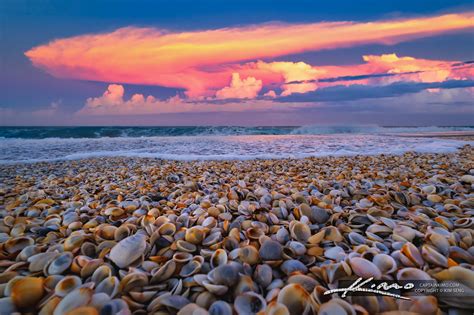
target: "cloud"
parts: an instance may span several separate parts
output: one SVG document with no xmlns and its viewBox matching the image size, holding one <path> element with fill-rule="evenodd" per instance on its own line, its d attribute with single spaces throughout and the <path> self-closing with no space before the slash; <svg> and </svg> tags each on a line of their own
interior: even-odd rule
<svg viewBox="0 0 474 315">
<path fill-rule="evenodd" d="M 231 98 L 240 99 L 244 99 L 255 98 L 258 94 L 262 88 L 262 81 L 258 80 L 253 77 L 248 77 L 245 79 L 240 79 L 239 73 L 232 73 L 232 79 L 230 85 L 216 92 L 216 99 L 227 99 Z"/>
<path fill-rule="evenodd" d="M 415 93 L 431 89 L 446 89 L 467 88 L 474 87 L 474 80 L 448 80 L 450 81 L 438 82 L 432 82 L 428 83 L 422 82 L 398 82 L 387 85 L 379 86 L 358 85 L 344 86 L 337 86 L 329 87 L 312 92 L 303 94 L 296 94 L 275 99 L 276 102 L 288 102 L 292 103 L 297 102 L 327 102 L 346 101 L 364 99 L 383 98 L 400 96 L 401 95 Z"/>
<path fill-rule="evenodd" d="M 315 79 L 303 81 L 298 80 L 285 83 L 288 85 L 300 85 L 304 83 L 316 83 L 320 87 L 325 87 L 339 85 L 365 84 L 366 85 L 385 85 L 396 82 L 408 81 L 411 82 L 441 82 L 447 80 L 461 80 L 474 78 L 474 67 L 468 63 L 461 63 L 453 61 L 433 60 L 423 59 L 406 56 L 399 57 L 397 54 L 370 55 L 365 55 L 362 57 L 365 63 L 353 65 L 337 66 L 326 66 L 318 67 L 319 73 Z"/>
<path fill-rule="evenodd" d="M 78 116 L 109 116 L 132 115 L 162 114 L 181 113 L 216 112 L 234 112 L 279 110 L 286 111 L 309 106 L 305 103 L 288 105 L 283 103 L 277 103 L 271 100 L 266 99 L 256 100 L 239 100 L 230 92 L 226 96 L 234 98 L 230 100 L 221 100 L 217 99 L 193 101 L 189 101 L 176 96 L 170 98 L 165 100 L 160 100 L 152 96 L 145 96 L 141 94 L 133 94 L 129 100 L 124 99 L 124 89 L 122 85 L 110 84 L 102 96 L 93 98 L 88 98 L 83 108 L 76 113 Z M 241 83 L 245 81 L 235 76 Z M 237 91 L 242 92 L 242 90 Z"/>
<path fill-rule="evenodd" d="M 246 62 L 298 53 L 376 43 L 391 44 L 413 39 L 472 27 L 472 12 L 467 13 L 361 23 L 357 22 L 329 22 L 298 24 L 273 23 L 250 26 L 188 32 L 174 32 L 153 28 L 124 27 L 109 33 L 90 34 L 60 39 L 32 48 L 25 53 L 34 65 L 57 77 L 106 82 L 152 85 L 185 89 L 189 97 L 212 96 L 228 84 L 228 79 L 232 73 L 237 72 L 244 77 L 251 76 L 267 84 L 264 78 L 244 73 L 239 70 Z M 305 83 L 297 88 L 284 85 L 282 89 L 285 95 L 296 92 L 313 91 L 317 85 Z M 278 81 L 284 84 L 291 72 L 283 72 L 266 81 Z"/>
</svg>

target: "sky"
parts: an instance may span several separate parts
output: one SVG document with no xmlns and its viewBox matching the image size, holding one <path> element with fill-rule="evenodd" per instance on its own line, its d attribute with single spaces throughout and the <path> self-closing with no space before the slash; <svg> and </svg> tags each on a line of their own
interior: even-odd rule
<svg viewBox="0 0 474 315">
<path fill-rule="evenodd" d="M 474 125 L 474 6 L 472 1 L 438 1 L 430 0 L 408 1 L 181 1 L 48 1 L 2 0 L 0 8 L 0 125 L 253 125 L 366 124 L 407 126 L 416 125 Z"/>
</svg>

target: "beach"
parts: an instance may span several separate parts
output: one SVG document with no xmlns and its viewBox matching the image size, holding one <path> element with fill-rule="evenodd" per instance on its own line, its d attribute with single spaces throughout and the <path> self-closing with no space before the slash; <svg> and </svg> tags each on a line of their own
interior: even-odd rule
<svg viewBox="0 0 474 315">
<path fill-rule="evenodd" d="M 471 145 L 465 144 L 443 153 L 405 152 L 398 154 L 383 154 L 271 159 L 172 160 L 142 157 L 100 157 L 24 163 L 7 163 L 0 165 L 0 256 L 0 307 L 2 313 L 15 311 L 48 314 L 63 314 L 81 307 L 85 314 L 306 314 L 393 314 L 398 311 L 414 314 L 468 313 L 473 308 L 474 258 L 473 244 L 474 212 L 474 152 Z M 339 288 L 343 280 L 355 281 L 358 277 L 394 281 L 432 280 L 439 283 L 458 282 L 465 294 L 452 295 L 440 294 L 411 295 L 409 300 L 373 295 L 340 297 L 336 294 L 324 295 L 327 290 Z"/>
</svg>

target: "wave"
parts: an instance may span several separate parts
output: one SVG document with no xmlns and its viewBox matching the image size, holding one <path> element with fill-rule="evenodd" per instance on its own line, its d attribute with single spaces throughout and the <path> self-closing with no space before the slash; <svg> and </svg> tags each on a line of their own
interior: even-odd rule
<svg viewBox="0 0 474 315">
<path fill-rule="evenodd" d="M 88 139 L 84 138 L 65 139 L 61 138 L 33 139 L 5 139 L 0 141 L 0 164 L 6 164 L 40 162 L 107 157 L 132 157 L 155 158 L 173 160 L 236 160 L 298 158 L 332 156 L 372 155 L 383 154 L 402 154 L 409 151 L 429 153 L 443 153 L 454 152 L 460 147 L 467 144 L 474 145 L 474 141 L 464 141 L 432 138 L 402 137 L 391 135 L 367 134 L 327 134 L 325 135 L 246 135 L 159 137 L 141 137 L 131 138 L 125 137 Z"/>
<path fill-rule="evenodd" d="M 112 138 L 136 138 L 161 137 L 204 136 L 224 136 L 247 135 L 314 135 L 337 134 L 375 134 L 408 133 L 443 132 L 462 131 L 474 131 L 474 127 L 470 126 L 462 127 L 385 127 L 374 125 L 356 125 L 336 126 L 311 125 L 307 126 L 280 126 L 270 127 L 266 126 L 256 127 L 230 126 L 213 126 L 139 127 L 0 127 L 0 141 L 7 139 L 85 139 Z"/>
</svg>

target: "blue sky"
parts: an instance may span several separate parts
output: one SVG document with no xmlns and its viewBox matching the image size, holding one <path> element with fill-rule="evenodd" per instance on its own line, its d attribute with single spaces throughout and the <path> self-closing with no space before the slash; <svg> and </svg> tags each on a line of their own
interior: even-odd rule
<svg viewBox="0 0 474 315">
<path fill-rule="evenodd" d="M 67 125 L 104 124 L 121 125 L 180 124 L 259 125 L 278 124 L 283 125 L 325 123 L 367 123 L 424 125 L 449 124 L 474 124 L 474 112 L 472 104 L 472 87 L 470 74 L 452 74 L 440 81 L 470 81 L 448 89 L 438 82 L 430 82 L 423 78 L 422 84 L 433 83 L 415 92 L 395 94 L 389 92 L 403 85 L 420 84 L 414 77 L 407 75 L 396 82 L 363 82 L 363 88 L 341 84 L 333 86 L 302 86 L 304 93 L 288 92 L 288 81 L 267 84 L 266 78 L 248 74 L 255 71 L 242 72 L 236 84 L 251 85 L 252 93 L 237 91 L 231 80 L 230 72 L 224 86 L 212 86 L 191 96 L 189 85 L 142 81 L 128 82 L 127 78 L 113 77 L 114 81 L 92 76 L 80 77 L 73 71 L 65 74 L 64 65 L 57 76 L 57 65 L 44 64 L 24 54 L 35 47 L 45 46 L 57 39 L 74 39 L 80 35 L 112 33 L 123 27 L 165 29 L 174 34 L 231 28 L 237 33 L 253 25 L 274 22 L 302 25 L 331 21 L 351 21 L 355 23 L 403 20 L 473 12 L 473 1 L 323 1 L 136 1 L 21 1 L 5 0 L 0 3 L 1 37 L 0 124 L 31 125 L 42 124 Z M 399 58 L 408 57 L 416 59 L 419 71 L 435 71 L 427 60 L 443 62 L 443 67 L 451 67 L 450 62 L 474 61 L 474 43 L 472 26 L 426 35 L 418 35 L 387 44 L 379 42 L 369 42 L 343 47 L 314 48 L 287 54 L 282 53 L 269 57 L 258 55 L 252 58 L 216 64 L 219 68 L 231 66 L 233 72 L 259 61 L 276 67 L 278 62 L 304 63 L 312 73 L 325 68 L 327 80 L 331 71 L 351 74 L 363 63 L 362 56 L 370 55 L 379 56 L 394 54 Z M 118 106 L 137 94 L 151 95 L 158 100 L 167 100 L 177 95 L 180 99 L 171 105 L 177 107 L 184 103 L 194 103 L 196 110 L 141 111 L 138 107 L 122 112 Z M 118 84 L 123 87 L 122 103 L 110 104 L 101 97 L 111 84 Z M 238 108 L 240 103 L 245 110 L 218 108 L 210 106 L 219 96 L 223 106 L 230 102 L 229 108 Z M 308 33 L 304 41 L 318 41 L 317 31 Z M 273 89 L 277 96 L 269 101 L 263 94 Z M 161 106 L 159 102 L 149 103 L 143 102 L 132 106 Z M 364 93 L 377 91 L 382 92 L 370 98 L 363 97 Z M 323 98 L 330 93 L 338 93 L 338 98 Z M 393 72 L 399 69 L 382 67 L 382 71 Z M 315 82 L 322 78 L 314 74 Z M 277 73 L 284 77 L 289 73 Z M 404 66 L 407 61 L 399 59 Z M 303 98 L 304 106 L 299 104 Z"/>
</svg>

